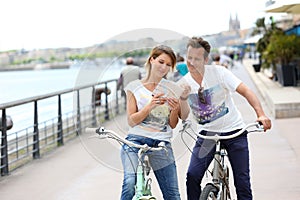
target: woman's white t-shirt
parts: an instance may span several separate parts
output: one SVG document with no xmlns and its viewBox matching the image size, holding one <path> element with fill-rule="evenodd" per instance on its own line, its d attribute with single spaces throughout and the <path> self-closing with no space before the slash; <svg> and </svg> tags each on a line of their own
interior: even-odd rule
<svg viewBox="0 0 300 200">
<path fill-rule="evenodd" d="M 153 109 L 147 117 L 139 124 L 129 128 L 129 134 L 133 134 L 150 138 L 170 142 L 170 138 L 172 137 L 172 130 L 169 124 L 169 118 L 170 112 L 169 108 L 167 104 L 162 104 L 164 105 L 159 105 Z M 144 107 L 151 102 L 153 92 L 144 87 L 141 80 L 136 80 L 131 82 L 126 86 L 125 90 L 126 94 L 129 90 L 133 94 L 136 100 L 137 104 L 138 111 Z M 169 80 L 162 79 L 160 83 Z"/>
<path fill-rule="evenodd" d="M 241 84 L 241 80 L 234 75 L 229 70 L 222 66 L 214 65 L 206 65 L 202 85 L 204 87 L 203 96 L 205 100 L 205 103 L 201 103 L 199 99 L 198 92 L 199 85 L 192 77 L 190 73 L 187 74 L 181 79 L 177 82 L 178 84 L 185 83 L 190 85 L 192 89 L 190 94 L 188 100 L 193 118 L 196 122 L 198 130 L 199 131 L 203 130 L 217 132 L 229 132 L 233 130 L 239 129 L 244 127 L 244 123 L 240 113 L 235 105 L 232 97 L 232 93 L 236 91 L 237 87 Z"/>
</svg>

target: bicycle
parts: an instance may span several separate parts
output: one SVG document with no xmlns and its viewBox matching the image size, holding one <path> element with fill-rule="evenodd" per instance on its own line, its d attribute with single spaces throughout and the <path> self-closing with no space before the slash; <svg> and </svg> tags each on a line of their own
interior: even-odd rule
<svg viewBox="0 0 300 200">
<path fill-rule="evenodd" d="M 151 168 L 149 162 L 147 158 L 147 155 L 143 155 L 147 152 L 151 150 L 152 151 L 159 151 L 165 149 L 165 143 L 163 142 L 159 143 L 157 147 L 151 147 L 146 144 L 142 145 L 136 144 L 125 139 L 112 130 L 108 130 L 103 127 L 100 127 L 96 128 L 86 128 L 86 132 L 95 133 L 97 133 L 99 138 L 102 139 L 110 138 L 127 145 L 131 147 L 139 148 L 138 153 L 138 165 L 136 171 L 136 175 L 135 194 L 132 200 L 156 200 L 156 197 L 152 195 L 151 188 L 152 178 L 151 180 L 150 174 Z"/>
<path fill-rule="evenodd" d="M 221 136 L 216 134 L 212 136 L 203 135 L 195 132 L 191 127 L 191 121 L 183 121 L 183 128 L 180 133 L 185 133 L 190 129 L 198 137 L 215 141 L 216 149 L 214 155 L 213 163 L 213 168 L 211 172 L 207 170 L 211 175 L 212 178 L 211 181 L 206 184 L 201 193 L 200 200 L 226 200 L 231 199 L 231 196 L 229 182 L 229 166 L 226 164 L 225 159 L 227 155 L 226 151 L 221 144 L 221 140 L 231 139 L 240 135 L 245 131 L 252 132 L 259 132 L 264 131 L 263 126 L 258 122 L 248 124 L 243 128 L 239 131 L 231 135 Z M 252 127 L 256 128 L 253 130 L 247 130 Z"/>
</svg>

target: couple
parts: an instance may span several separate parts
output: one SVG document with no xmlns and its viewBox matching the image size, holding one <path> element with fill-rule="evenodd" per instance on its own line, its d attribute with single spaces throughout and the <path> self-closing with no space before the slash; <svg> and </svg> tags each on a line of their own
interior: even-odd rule
<svg viewBox="0 0 300 200">
<path fill-rule="evenodd" d="M 230 94 L 236 91 L 245 98 L 253 108 L 257 115 L 257 121 L 259 121 L 264 125 L 265 131 L 271 128 L 271 121 L 265 114 L 259 101 L 255 94 L 243 83 L 229 71 L 223 67 L 219 66 L 205 66 L 209 59 L 210 47 L 209 43 L 201 38 L 194 37 L 189 40 L 187 47 L 187 64 L 189 72 L 178 83 L 182 88 L 181 96 L 176 98 L 176 95 L 166 95 L 167 91 L 160 85 L 166 85 L 171 82 L 165 79 L 168 73 L 176 64 L 176 58 L 175 54 L 171 48 L 163 45 L 157 46 L 153 48 L 145 65 L 147 72 L 145 79 L 134 81 L 127 85 L 125 89 L 127 100 L 127 119 L 130 127 L 128 133 L 127 140 L 140 144 L 147 144 L 154 147 L 162 141 L 166 142 L 167 152 L 163 151 L 152 152 L 149 156 L 149 160 L 165 200 L 176 200 L 180 199 L 176 167 L 172 147 L 170 142 L 172 135 L 172 129 L 176 127 L 179 119 L 186 119 L 191 111 L 198 124 L 198 130 L 221 132 L 231 134 L 237 130 L 241 129 L 244 125 L 242 118 L 233 101 Z M 247 135 L 245 134 L 232 140 L 227 142 L 227 149 L 231 162 L 233 168 L 238 198 L 240 200 L 252 199 L 252 194 L 250 185 L 249 166 L 249 156 L 247 139 Z M 205 155 L 199 155 L 200 148 L 203 141 L 198 139 L 193 150 L 187 174 L 186 184 L 187 188 L 187 195 L 189 200 L 198 200 L 201 192 L 200 184 L 205 171 L 212 159 L 211 154 Z M 137 166 L 137 161 L 136 150 L 124 144 L 121 151 L 122 162 L 124 170 L 124 177 L 122 189 L 121 200 L 132 200 L 135 190 L 134 186 L 136 181 L 135 166 Z"/>
</svg>

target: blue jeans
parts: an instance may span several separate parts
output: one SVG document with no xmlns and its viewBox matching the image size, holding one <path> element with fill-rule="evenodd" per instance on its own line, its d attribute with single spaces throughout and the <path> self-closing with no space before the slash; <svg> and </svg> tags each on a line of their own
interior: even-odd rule
<svg viewBox="0 0 300 200">
<path fill-rule="evenodd" d="M 228 157 L 233 171 L 234 183 L 236 190 L 238 200 L 252 200 L 252 194 L 250 181 L 249 168 L 249 152 L 248 148 L 247 131 L 241 135 L 232 139 L 222 141 L 220 145 L 224 146 L 228 154 Z M 188 200 L 199 200 L 201 192 L 201 187 L 200 185 L 205 172 L 209 165 L 213 159 L 215 150 L 215 142 L 211 140 L 205 140 L 198 138 L 193 150 L 187 174 L 187 178 L 186 183 Z M 221 135 L 226 135 L 234 133 L 235 131 L 227 133 L 221 133 Z M 206 135 L 206 130 L 200 133 Z"/>
<path fill-rule="evenodd" d="M 180 196 L 179 192 L 178 183 L 177 172 L 173 152 L 170 142 L 165 142 L 167 151 L 163 150 L 157 151 L 151 151 L 151 150 L 146 153 L 148 155 L 150 164 L 154 172 L 156 178 L 158 182 L 164 198 L 166 200 L 180 200 Z M 138 164 L 138 154 L 137 156 L 138 149 L 130 147 L 127 145 L 123 145 L 121 152 L 121 156 L 124 172 L 124 178 L 122 188 L 121 200 L 132 200 L 135 193 L 136 175 L 136 168 Z M 146 144 L 152 147 L 156 147 L 161 141 L 153 139 L 135 135 L 130 134 L 126 139 L 135 143 L 140 144 Z"/>
</svg>

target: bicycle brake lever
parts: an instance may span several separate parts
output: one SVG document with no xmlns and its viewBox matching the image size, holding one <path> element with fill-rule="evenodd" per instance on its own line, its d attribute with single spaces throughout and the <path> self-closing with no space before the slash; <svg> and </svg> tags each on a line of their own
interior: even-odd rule
<svg viewBox="0 0 300 200">
<path fill-rule="evenodd" d="M 166 145 L 166 143 L 162 141 L 162 143 L 161 141 L 158 145 L 158 147 L 161 147 L 166 153 L 168 157 L 168 151 Z"/>
<path fill-rule="evenodd" d="M 166 148 L 164 147 L 166 147 L 165 142 L 161 141 L 158 145 L 158 147 Z"/>
<path fill-rule="evenodd" d="M 96 129 L 96 133 L 100 135 L 101 133 L 105 132 L 105 128 L 104 127 L 100 127 Z"/>
<path fill-rule="evenodd" d="M 256 124 L 257 131 L 264 131 L 264 127 L 262 123 L 261 122 L 257 122 L 257 126 Z"/>
<path fill-rule="evenodd" d="M 99 137 L 98 135 L 91 135 L 93 136 L 89 136 L 88 139 L 96 138 L 100 138 Z"/>
<path fill-rule="evenodd" d="M 100 127 L 96 129 L 96 133 L 98 134 L 97 138 L 102 139 L 108 138 L 109 136 L 108 137 L 107 132 L 105 128 L 104 127 Z"/>
<path fill-rule="evenodd" d="M 184 120 L 182 121 L 183 127 L 179 132 L 181 132 L 181 133 L 185 131 L 190 127 L 191 127 L 191 121 L 189 120 Z"/>
</svg>

